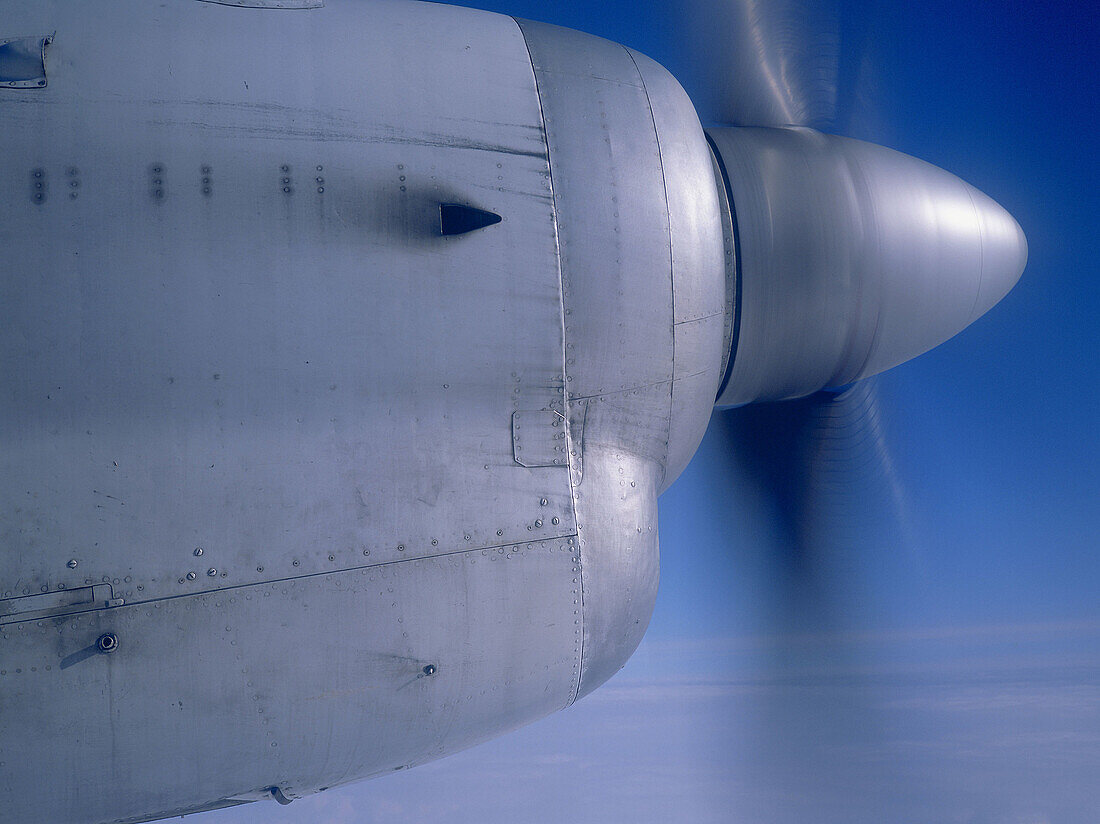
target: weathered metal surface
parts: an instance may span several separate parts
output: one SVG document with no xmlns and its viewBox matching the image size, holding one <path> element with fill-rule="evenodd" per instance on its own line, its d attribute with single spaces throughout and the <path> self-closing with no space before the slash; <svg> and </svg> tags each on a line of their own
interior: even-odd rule
<svg viewBox="0 0 1100 824">
<path fill-rule="evenodd" d="M 563 289 L 567 384 L 574 449 L 584 461 L 573 473 L 584 597 L 585 641 L 580 694 L 589 692 L 617 671 L 638 645 L 651 614 L 659 575 L 655 500 L 669 469 L 678 474 L 701 440 L 719 378 L 725 298 L 721 224 L 709 149 L 687 95 L 662 68 L 618 44 L 548 25 L 521 21 L 538 83 L 553 174 Z M 677 348 L 677 296 L 682 296 L 682 319 L 696 331 L 682 353 Z"/>
<path fill-rule="evenodd" d="M 662 66 L 636 51 L 628 50 L 644 83 L 658 141 L 667 207 L 673 284 L 674 364 L 668 455 L 660 490 L 666 489 L 686 467 L 698 447 L 710 418 L 711 406 L 719 384 L 727 306 L 725 290 L 726 265 L 721 206 L 714 176 L 712 156 L 693 104 L 677 81 Z"/>
<path fill-rule="evenodd" d="M 7 821 L 112 821 L 123 808 L 170 816 L 198 807 L 197 792 L 209 802 L 277 786 L 289 799 L 364 776 L 407 767 L 476 742 L 565 706 L 571 700 L 579 643 L 571 545 L 564 539 L 388 564 L 362 570 L 324 574 L 3 627 L 0 690 L 4 700 L 0 787 Z M 118 650 L 106 655 L 93 650 L 97 639 L 107 632 L 118 637 Z M 13 729 L 35 731 L 12 740 Z"/>
<path fill-rule="evenodd" d="M 513 435 L 513 452 L 516 463 L 526 467 L 568 466 L 567 419 L 555 409 L 521 411 L 514 412 L 512 419 Z M 549 502 L 545 500 L 539 502 L 544 505 Z"/>
<path fill-rule="evenodd" d="M 7 389 L 0 401 L 0 600 L 49 595 L 40 610 L 17 605 L 0 631 L 0 803 L 15 820 L 129 821 L 281 796 L 285 799 L 436 758 L 557 710 L 606 681 L 634 651 L 651 616 L 658 578 L 656 497 L 697 444 L 720 372 L 724 265 L 716 195 L 705 144 L 684 92 L 658 67 L 618 45 L 563 30 L 435 4 L 334 2 L 304 14 L 253 14 L 209 3 L 86 2 L 45 6 L 0 2 L 18 31 L 59 30 L 48 90 L 1 94 L 1 238 L 9 264 L 0 282 L 0 355 Z M 488 230 L 441 236 L 440 203 L 466 204 L 503 218 Z M 95 608 L 72 615 L 54 593 L 93 587 Z M 102 48 L 126 30 L 130 51 Z M 49 775 L 63 747 L 65 776 Z"/>
<path fill-rule="evenodd" d="M 113 596 L 111 583 L 104 583 L 88 586 L 22 596 L 0 600 L 0 624 L 4 624 L 66 615 L 119 604 Z"/>
<path fill-rule="evenodd" d="M 388 4 L 331 8 L 310 17 L 270 15 L 262 44 L 241 43 L 231 27 L 205 32 L 211 6 L 183 2 L 161 12 L 73 5 L 55 56 L 75 68 L 37 100 L 24 95 L 4 100 L 6 162 L 0 172 L 2 191 L 23 192 L 29 169 L 46 169 L 51 197 L 37 210 L 18 197 L 5 201 L 2 234 L 6 251 L 0 342 L 8 390 L 0 404 L 5 435 L 0 492 L 11 505 L 1 529 L 0 597 L 109 580 L 128 602 L 575 532 L 566 467 L 525 469 L 514 462 L 510 420 L 517 409 L 564 408 L 561 309 L 548 165 L 534 83 L 522 38 L 509 19 L 445 9 L 420 16 L 426 56 L 403 69 L 404 85 L 360 82 L 401 62 L 403 47 L 388 34 L 411 12 Z M 174 26 L 204 30 L 204 48 L 171 63 L 103 48 L 98 29 L 128 10 L 139 50 Z M 439 238 L 438 202 L 456 193 L 508 216 L 490 232 Z M 277 56 L 301 39 L 319 42 L 316 85 Z M 357 30 L 354 72 L 348 50 L 331 48 L 349 30 Z M 51 18 L 45 11 L 23 5 L 21 27 Z M 142 60 L 147 72 L 118 71 L 125 60 Z M 430 96 L 428 108 L 409 110 L 407 100 Z"/>
</svg>

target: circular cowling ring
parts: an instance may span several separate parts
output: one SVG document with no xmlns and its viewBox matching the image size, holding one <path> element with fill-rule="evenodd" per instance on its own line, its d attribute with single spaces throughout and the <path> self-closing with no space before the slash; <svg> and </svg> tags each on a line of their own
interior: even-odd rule
<svg viewBox="0 0 1100 824">
<path fill-rule="evenodd" d="M 119 644 L 117 636 L 112 633 L 105 633 L 98 638 L 96 642 L 96 647 L 99 652 L 106 654 L 112 653 L 117 649 Z"/>
</svg>

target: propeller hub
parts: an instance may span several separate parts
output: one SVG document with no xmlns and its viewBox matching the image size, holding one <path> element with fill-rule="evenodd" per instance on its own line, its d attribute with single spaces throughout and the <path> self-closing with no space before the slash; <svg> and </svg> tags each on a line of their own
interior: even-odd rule
<svg viewBox="0 0 1100 824">
<path fill-rule="evenodd" d="M 950 173 L 914 158 L 877 145 L 800 128 L 719 128 L 707 130 L 725 188 L 737 247 L 731 350 L 717 404 L 721 406 L 803 397 L 821 389 L 846 385 L 911 359 L 955 335 L 997 303 L 1018 281 L 1027 259 L 1025 235 L 1011 215 L 990 198 Z"/>
</svg>

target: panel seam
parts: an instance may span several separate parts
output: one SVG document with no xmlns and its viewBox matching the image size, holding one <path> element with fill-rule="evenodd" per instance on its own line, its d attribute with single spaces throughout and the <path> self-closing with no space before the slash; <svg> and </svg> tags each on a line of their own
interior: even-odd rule
<svg viewBox="0 0 1100 824">
<path fill-rule="evenodd" d="M 543 135 L 551 200 L 552 220 L 558 277 L 561 354 L 562 394 L 570 495 L 573 512 L 573 522 L 577 529 L 574 535 L 576 542 L 575 549 L 583 570 L 583 558 L 579 533 L 579 515 L 577 503 L 577 492 L 574 480 L 577 473 L 576 461 L 584 458 L 573 454 L 579 450 L 575 447 L 571 424 L 571 399 L 568 388 L 568 369 L 565 312 L 566 292 L 559 231 L 558 206 L 554 184 L 554 176 L 543 99 L 534 58 L 522 24 L 518 18 L 512 17 L 520 33 L 527 51 L 539 109 L 540 125 Z M 577 655 L 577 676 L 566 706 L 572 705 L 578 698 L 583 670 L 584 655 L 585 605 L 584 578 L 583 573 L 577 575 L 581 626 L 580 640 Z"/>
</svg>

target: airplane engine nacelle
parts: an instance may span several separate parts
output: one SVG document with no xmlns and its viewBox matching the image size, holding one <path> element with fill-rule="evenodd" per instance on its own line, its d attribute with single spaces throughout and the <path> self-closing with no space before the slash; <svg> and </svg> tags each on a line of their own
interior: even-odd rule
<svg viewBox="0 0 1100 824">
<path fill-rule="evenodd" d="M 800 397 L 879 373 L 926 351 L 952 337 L 995 305 L 1019 279 L 1028 256 L 1025 235 L 1010 214 L 986 195 L 943 169 L 881 146 L 801 128 L 721 128 L 708 130 L 729 200 L 738 252 L 733 340 L 729 362 L 718 400 L 720 406 Z"/>
</svg>

